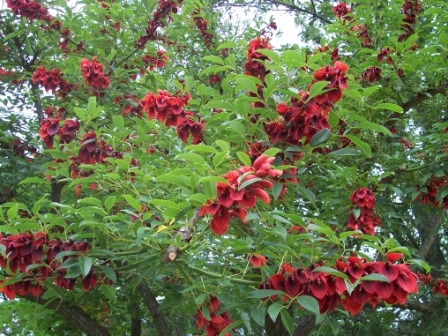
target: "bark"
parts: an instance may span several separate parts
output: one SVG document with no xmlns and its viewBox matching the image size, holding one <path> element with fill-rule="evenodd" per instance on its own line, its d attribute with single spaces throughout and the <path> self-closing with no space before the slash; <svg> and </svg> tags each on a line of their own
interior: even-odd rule
<svg viewBox="0 0 448 336">
<path fill-rule="evenodd" d="M 141 336 L 142 330 L 142 324 L 140 306 L 140 301 L 139 296 L 138 298 L 136 294 L 131 297 L 130 307 L 129 308 L 131 315 L 131 336 Z"/>
<path fill-rule="evenodd" d="M 169 326 L 164 316 L 160 310 L 159 304 L 154 294 L 146 283 L 142 283 L 137 286 L 137 289 L 141 296 L 144 303 L 148 309 L 152 318 L 153 324 L 157 332 L 157 335 L 162 336 L 166 336 L 171 335 L 170 330 L 168 327 Z"/>
<path fill-rule="evenodd" d="M 289 334 L 285 327 L 284 327 L 282 322 L 280 316 L 277 317 L 276 321 L 272 321 L 272 320 L 269 315 L 270 314 L 266 314 L 265 319 L 265 325 L 266 335 L 269 336 L 289 336 Z"/>
<path fill-rule="evenodd" d="M 110 336 L 110 335 L 107 329 L 99 324 L 96 320 L 83 311 L 80 307 L 74 306 L 70 306 L 69 302 L 59 299 L 48 301 L 44 299 L 40 298 L 37 299 L 31 296 L 22 297 L 30 301 L 37 302 L 54 311 L 64 318 L 65 321 L 84 333 L 89 336 Z"/>
<path fill-rule="evenodd" d="M 440 214 L 431 213 L 428 217 L 427 225 L 422 228 L 422 243 L 420 247 L 419 254 L 422 259 L 426 259 L 426 258 L 431 250 L 438 235 L 438 231 L 440 226 L 441 221 Z"/>
</svg>

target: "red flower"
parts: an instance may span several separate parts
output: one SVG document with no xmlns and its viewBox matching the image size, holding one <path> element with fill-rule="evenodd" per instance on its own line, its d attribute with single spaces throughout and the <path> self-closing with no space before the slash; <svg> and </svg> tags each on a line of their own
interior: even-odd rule
<svg viewBox="0 0 448 336">
<path fill-rule="evenodd" d="M 103 65 L 97 61 L 97 57 L 95 55 L 90 62 L 88 59 L 82 58 L 80 65 L 82 74 L 86 82 L 92 87 L 96 89 L 107 89 L 110 84 L 110 79 L 103 71 Z"/>
<path fill-rule="evenodd" d="M 255 254 L 250 257 L 250 261 L 254 267 L 259 268 L 257 267 L 265 266 L 266 264 L 266 259 L 264 256 L 256 254 Z"/>
</svg>

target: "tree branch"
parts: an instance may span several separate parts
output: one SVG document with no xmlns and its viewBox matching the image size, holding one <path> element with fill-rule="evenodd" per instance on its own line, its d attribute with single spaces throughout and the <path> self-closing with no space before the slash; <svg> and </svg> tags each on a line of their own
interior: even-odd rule
<svg viewBox="0 0 448 336">
<path fill-rule="evenodd" d="M 140 300 L 138 296 L 134 294 L 129 294 L 131 295 L 129 308 L 131 316 L 131 336 L 141 336 L 142 330 L 142 324 L 140 308 Z"/>
<path fill-rule="evenodd" d="M 152 318 L 153 324 L 159 336 L 163 336 L 170 335 L 167 321 L 166 321 L 165 317 L 160 310 L 158 301 L 157 301 L 156 297 L 149 287 L 146 283 L 142 283 L 137 286 L 137 289 L 141 296 L 144 303 L 147 307 L 150 313 Z"/>
<path fill-rule="evenodd" d="M 403 111 L 403 113 L 417 106 L 427 99 L 431 98 L 436 95 L 439 94 L 444 94 L 445 92 L 448 88 L 448 83 L 445 83 L 436 88 L 432 88 L 422 92 L 420 92 L 414 97 L 402 105 Z"/>
<path fill-rule="evenodd" d="M 61 299 L 57 299 L 49 301 L 42 298 L 37 298 L 30 296 L 23 296 L 24 299 L 44 305 L 45 307 L 54 311 L 63 317 L 66 321 L 85 333 L 86 335 L 91 336 L 110 336 L 109 332 L 94 319 L 86 313 L 80 308 L 76 306 L 69 306 L 69 302 L 65 301 Z"/>
<path fill-rule="evenodd" d="M 299 7 L 293 4 L 290 4 L 286 2 L 279 0 L 265 0 L 269 3 L 272 3 L 276 5 L 280 5 L 288 8 L 289 9 L 299 12 L 309 15 L 323 22 L 323 23 L 330 24 L 333 22 L 325 18 L 320 15 L 315 11 L 314 12 L 309 10 L 308 9 Z"/>
<path fill-rule="evenodd" d="M 441 222 L 441 218 L 439 214 L 433 214 L 432 212 L 429 216 L 426 227 L 424 225 L 424 231 L 422 235 L 422 243 L 419 250 L 419 254 L 422 259 L 426 259 L 426 257 L 430 251 L 436 238 L 438 234 L 439 225 Z"/>
</svg>

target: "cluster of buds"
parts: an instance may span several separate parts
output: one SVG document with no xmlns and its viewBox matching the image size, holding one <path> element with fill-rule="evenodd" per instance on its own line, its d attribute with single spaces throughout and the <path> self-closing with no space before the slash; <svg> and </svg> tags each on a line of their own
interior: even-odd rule
<svg viewBox="0 0 448 336">
<path fill-rule="evenodd" d="M 265 124 L 265 130 L 269 137 L 271 144 L 279 141 L 294 145 L 301 145 L 303 140 L 307 144 L 317 132 L 325 128 L 329 129 L 331 128 L 328 122 L 328 114 L 334 103 L 340 100 L 342 96 L 342 89 L 347 89 L 346 76 L 348 68 L 346 64 L 337 60 L 334 65 L 319 69 L 314 75 L 314 79 L 307 89 L 309 90 L 314 83 L 318 81 L 325 81 L 328 83 L 326 87 L 327 91 L 308 100 L 309 95 L 309 91 L 301 91 L 299 92 L 300 98 L 294 97 L 291 98 L 291 106 L 284 102 L 277 105 L 276 111 L 282 116 L 275 121 Z"/>
<path fill-rule="evenodd" d="M 441 207 L 443 211 L 448 209 L 448 195 L 440 199 L 438 198 L 439 190 L 443 189 L 448 183 L 448 178 L 433 178 L 429 181 L 425 187 L 426 191 L 420 191 L 419 195 L 413 201 L 420 201 L 423 205 L 430 204 L 434 207 Z"/>
<path fill-rule="evenodd" d="M 402 27 L 405 32 L 399 36 L 398 41 L 403 42 L 411 35 L 415 32 L 412 25 L 416 24 L 416 19 L 419 12 L 422 7 L 419 0 L 405 0 L 402 8 L 402 12 L 405 16 L 403 19 Z"/>
<path fill-rule="evenodd" d="M 142 50 L 148 41 L 153 41 L 157 39 L 157 29 L 165 27 L 165 21 L 171 21 L 171 13 L 177 14 L 178 9 L 181 5 L 183 0 L 179 0 L 176 2 L 173 0 L 158 0 L 158 6 L 156 10 L 153 14 L 153 18 L 149 20 L 146 30 L 146 34 L 142 36 L 135 42 L 134 47 Z"/>
<path fill-rule="evenodd" d="M 50 91 L 54 94 L 57 90 L 58 95 L 65 99 L 67 93 L 73 89 L 73 85 L 63 79 L 61 71 L 57 68 L 50 70 L 44 69 L 46 68 L 42 66 L 38 66 L 33 74 L 32 79 L 33 83 L 37 83 L 45 88 L 45 90 Z"/>
<path fill-rule="evenodd" d="M 371 40 L 369 36 L 368 27 L 366 24 L 357 24 L 350 29 L 354 32 L 358 32 L 357 37 L 356 35 L 357 38 L 364 39 L 363 46 L 368 46 L 371 44 Z"/>
<path fill-rule="evenodd" d="M 286 292 L 283 301 L 295 300 L 298 296 L 305 295 L 313 297 L 318 301 L 320 313 L 330 312 L 334 310 L 338 304 L 342 304 L 343 308 L 355 317 L 366 303 L 370 303 L 374 307 L 382 300 L 389 304 L 405 304 L 409 293 L 417 293 L 417 275 L 411 272 L 407 264 L 399 264 L 395 263 L 403 256 L 398 253 L 389 253 L 386 262 L 368 262 L 363 258 L 352 256 L 348 257 L 347 261 L 337 260 L 334 270 L 342 274 L 339 276 L 319 271 L 317 268 L 324 264 L 315 264 L 305 269 L 301 268 L 296 269 L 288 264 L 282 264 L 280 272 L 270 277 L 258 287 L 262 289 L 273 289 Z M 374 274 L 381 274 L 389 281 L 370 280 L 363 281 L 362 277 L 368 276 Z M 348 289 L 347 283 L 356 284 L 355 288 Z M 275 301 L 279 296 L 275 295 L 270 298 Z"/>
<path fill-rule="evenodd" d="M 95 89 L 107 89 L 110 84 L 110 79 L 103 71 L 103 65 L 97 61 L 97 57 L 95 55 L 90 62 L 88 59 L 83 58 L 80 64 L 82 75 L 89 86 Z"/>
<path fill-rule="evenodd" d="M 229 312 L 223 312 L 217 315 L 218 308 L 220 303 L 218 298 L 210 294 L 209 306 L 207 308 L 209 314 L 204 314 L 200 308 L 195 315 L 195 318 L 199 330 L 205 327 L 207 336 L 215 336 L 220 335 L 221 331 L 225 329 L 229 325 L 233 322 L 230 318 Z M 223 336 L 228 336 L 231 334 L 228 332 Z"/>
<path fill-rule="evenodd" d="M 395 63 L 391 56 L 389 55 L 393 52 L 392 51 L 389 47 L 385 48 L 382 48 L 380 52 L 377 56 L 378 63 L 383 61 L 392 65 L 395 65 Z"/>
<path fill-rule="evenodd" d="M 69 290 L 73 289 L 76 282 L 76 278 L 66 278 L 67 268 L 61 268 L 62 264 L 69 259 L 76 258 L 81 255 L 85 255 L 90 248 L 90 244 L 86 242 L 73 242 L 72 240 L 64 241 L 57 239 L 50 240 L 47 234 L 39 232 L 34 234 L 28 233 L 20 233 L 0 238 L 0 244 L 5 246 L 5 256 L 0 255 L 0 265 L 3 269 L 7 269 L 13 276 L 19 272 L 25 274 L 20 280 L 10 284 L 3 284 L 9 280 L 3 282 L 0 291 L 4 293 L 7 298 L 14 299 L 16 294 L 21 295 L 31 294 L 33 296 L 40 296 L 43 292 L 43 281 L 50 277 L 55 276 L 54 284 L 58 286 Z M 95 287 L 97 279 L 92 269 L 89 274 L 82 280 L 82 284 L 85 291 Z M 68 252 L 72 250 L 75 254 L 56 259 L 57 255 L 61 252 Z M 35 267 L 29 268 L 32 265 L 38 265 Z"/>
<path fill-rule="evenodd" d="M 270 158 L 266 155 L 262 155 L 254 161 L 253 166 L 242 166 L 236 170 L 230 171 L 223 175 L 227 182 L 217 182 L 217 200 L 213 201 L 201 208 L 199 215 L 211 214 L 213 218 L 210 224 L 212 230 L 215 234 L 222 235 L 227 231 L 228 226 L 231 216 L 237 217 L 244 222 L 247 214 L 247 209 L 253 208 L 256 204 L 256 198 L 260 199 L 263 203 L 268 204 L 272 201 L 265 189 L 271 189 L 274 183 L 269 179 L 275 179 L 281 176 L 283 172 L 277 169 L 272 169 L 271 165 L 275 158 Z"/>
<path fill-rule="evenodd" d="M 196 10 L 191 13 L 192 16 L 196 26 L 198 29 L 200 34 L 203 39 L 205 44 L 209 47 L 210 47 L 212 43 L 212 39 L 214 38 L 214 34 L 207 32 L 208 27 L 208 23 L 207 22 L 201 15 L 200 7 L 196 9 Z"/>
<path fill-rule="evenodd" d="M 184 110 L 184 107 L 189 105 L 189 100 L 192 98 L 188 92 L 182 95 L 172 95 L 163 90 L 158 90 L 157 94 L 150 92 L 142 99 L 143 110 L 148 113 L 148 119 L 156 119 L 160 122 L 164 122 L 167 127 L 176 127 L 178 136 L 183 142 L 187 142 L 190 134 L 192 135 L 193 141 L 196 144 L 202 141 L 202 132 L 204 128 L 205 122 L 201 120 L 195 120 L 193 112 Z"/>
<path fill-rule="evenodd" d="M 375 194 L 369 189 L 364 187 L 355 191 L 351 194 L 350 198 L 353 204 L 357 206 L 357 211 L 352 212 L 349 217 L 347 226 L 352 230 L 360 230 L 366 234 L 374 235 L 374 228 L 380 226 L 381 222 L 379 218 L 373 214 L 375 205 Z"/>
<path fill-rule="evenodd" d="M 77 45 L 76 43 L 76 48 L 73 50 L 69 48 L 69 44 L 71 40 L 71 32 L 69 28 L 65 28 L 61 30 L 61 37 L 58 44 L 60 49 L 64 54 L 69 53 L 73 51 L 78 52 L 82 50 L 83 50 L 84 44 L 80 41 Z"/>
<path fill-rule="evenodd" d="M 30 0 L 6 0 L 7 7 L 12 10 L 14 14 L 24 17 L 28 18 L 31 22 L 35 20 L 39 20 L 44 21 L 49 24 L 51 24 L 50 28 L 58 30 L 62 27 L 59 21 L 54 21 L 53 16 L 49 14 L 47 9 L 39 4 L 39 2 Z"/>
</svg>

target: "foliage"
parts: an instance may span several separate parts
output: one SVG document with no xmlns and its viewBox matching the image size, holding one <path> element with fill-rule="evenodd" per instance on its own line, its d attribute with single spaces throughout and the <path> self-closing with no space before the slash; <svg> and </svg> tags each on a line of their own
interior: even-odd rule
<svg viewBox="0 0 448 336">
<path fill-rule="evenodd" d="M 448 325 L 447 298 L 447 241 L 448 177 L 447 158 L 448 118 L 446 69 L 448 56 L 447 3 L 440 1 L 396 0 L 374 3 L 362 0 L 352 4 L 309 1 L 257 1 L 259 19 L 264 10 L 279 8 L 295 12 L 306 46 L 270 44 L 278 25 L 260 20 L 244 29 L 220 16 L 220 9 L 243 6 L 242 2 L 175 0 L 123 1 L 34 2 L 7 0 L 8 9 L 0 12 L 0 85 L 4 98 L 0 128 L 0 213 L 1 321 L 4 335 L 32 334 L 37 335 L 217 335 L 382 334 L 443 335 Z"/>
</svg>

